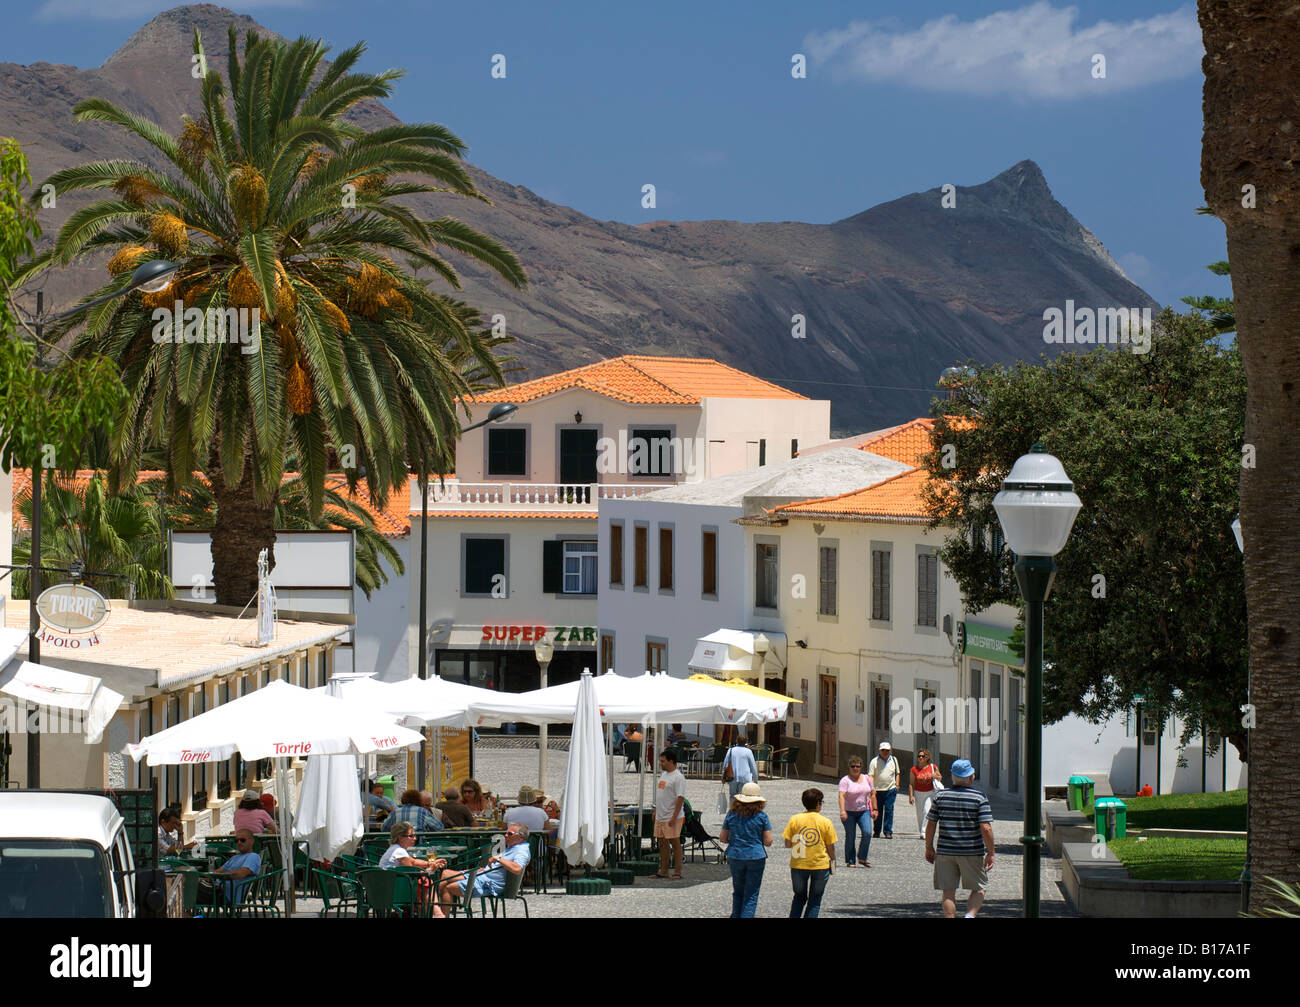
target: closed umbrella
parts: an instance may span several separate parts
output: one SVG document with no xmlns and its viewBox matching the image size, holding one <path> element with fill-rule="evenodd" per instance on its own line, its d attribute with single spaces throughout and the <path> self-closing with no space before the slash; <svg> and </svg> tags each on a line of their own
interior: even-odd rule
<svg viewBox="0 0 1300 1007">
<path fill-rule="evenodd" d="M 560 845 L 570 864 L 584 863 L 599 866 L 605 841 L 609 834 L 609 807 L 610 794 L 607 773 L 609 763 L 605 753 L 599 708 L 596 702 L 594 678 L 585 670 L 580 681 L 572 730 L 559 832 Z"/>
<path fill-rule="evenodd" d="M 295 838 L 307 840 L 309 859 L 331 861 L 341 854 L 354 852 L 365 831 L 360 793 L 357 783 L 357 756 L 350 754 L 310 756 L 298 794 L 298 802 L 293 821 Z M 342 682 L 332 679 L 325 687 L 326 694 L 340 698 Z"/>
</svg>

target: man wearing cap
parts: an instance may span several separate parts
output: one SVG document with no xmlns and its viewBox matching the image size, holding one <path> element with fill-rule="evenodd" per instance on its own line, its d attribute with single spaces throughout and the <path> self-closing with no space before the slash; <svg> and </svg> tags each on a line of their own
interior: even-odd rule
<svg viewBox="0 0 1300 1007">
<path fill-rule="evenodd" d="M 873 838 L 880 838 L 883 830 L 884 839 L 892 839 L 893 817 L 894 806 L 898 793 L 900 771 L 898 761 L 892 754 L 892 747 L 888 740 L 880 743 L 878 755 L 872 759 L 868 767 L 876 795 L 876 801 L 879 812 L 873 823 Z"/>
<path fill-rule="evenodd" d="M 510 809 L 504 816 L 505 824 L 520 823 L 527 825 L 530 832 L 545 832 L 549 817 L 542 806 L 546 796 L 543 791 L 524 785 L 517 794 L 517 807 Z"/>
<path fill-rule="evenodd" d="M 991 808 L 986 795 L 973 787 L 975 771 L 968 759 L 954 761 L 951 768 L 953 787 L 934 794 L 928 811 L 925 837 L 927 861 L 934 865 L 933 886 L 942 892 L 944 917 L 956 917 L 956 891 L 959 885 L 969 890 L 966 918 L 975 918 L 982 905 L 988 885 L 989 873 L 994 861 L 994 844 Z"/>
</svg>

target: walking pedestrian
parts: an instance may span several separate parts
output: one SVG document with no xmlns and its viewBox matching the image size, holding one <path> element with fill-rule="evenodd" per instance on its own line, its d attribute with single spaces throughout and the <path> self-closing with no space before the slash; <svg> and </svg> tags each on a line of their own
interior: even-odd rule
<svg viewBox="0 0 1300 1007">
<path fill-rule="evenodd" d="M 863 867 L 870 868 L 869 852 L 872 835 L 872 824 L 878 815 L 873 780 L 863 773 L 863 765 L 861 759 L 855 756 L 850 758 L 848 774 L 841 778 L 838 785 L 838 799 L 840 818 L 845 830 L 845 846 L 846 868 L 854 868 L 859 861 Z M 861 831 L 860 844 L 855 846 L 855 833 L 857 829 Z"/>
<path fill-rule="evenodd" d="M 771 823 L 765 812 L 765 802 L 757 783 L 750 782 L 743 785 L 740 792 L 732 800 L 731 809 L 725 818 L 719 834 L 719 841 L 727 846 L 727 856 L 732 878 L 732 918 L 754 918 L 767 855 L 766 849 L 773 841 Z"/>
<path fill-rule="evenodd" d="M 926 749 L 920 749 L 917 754 L 917 762 L 910 770 L 910 786 L 909 801 L 915 808 L 918 825 L 918 838 L 924 838 L 926 818 L 930 801 L 935 793 L 943 789 L 940 770 L 932 761 L 931 753 Z"/>
<path fill-rule="evenodd" d="M 875 787 L 878 812 L 873 824 L 873 836 L 879 838 L 883 834 L 885 839 L 892 839 L 894 804 L 898 794 L 898 779 L 901 774 L 897 759 L 892 754 L 892 746 L 887 740 L 879 745 L 879 754 L 871 760 L 867 770 Z"/>
<path fill-rule="evenodd" d="M 835 832 L 832 823 L 820 813 L 824 798 L 823 792 L 815 787 L 802 792 L 801 799 L 806 812 L 791 817 L 783 832 L 785 846 L 791 849 L 791 878 L 794 893 L 789 918 L 817 918 L 824 892 L 835 862 Z"/>
<path fill-rule="evenodd" d="M 757 782 L 758 776 L 755 758 L 749 747 L 749 740 L 747 734 L 741 733 L 733 746 L 727 752 L 722 765 L 722 776 L 728 787 L 730 797 L 734 799 L 746 783 Z"/>
<path fill-rule="evenodd" d="M 942 907 L 945 918 L 956 918 L 956 894 L 959 884 L 968 890 L 966 918 L 975 918 L 983 903 L 989 882 L 989 872 L 994 862 L 994 844 L 991 809 L 987 796 L 973 787 L 975 770 L 969 761 L 962 759 L 954 762 L 951 768 L 953 786 L 934 795 L 930 802 L 925 836 L 927 861 L 934 865 L 932 886 L 942 892 Z"/>
<path fill-rule="evenodd" d="M 654 836 L 659 846 L 659 871 L 651 877 L 668 879 L 669 859 L 671 851 L 673 866 L 672 879 L 678 880 L 682 878 L 683 850 L 681 832 L 684 822 L 685 778 L 677 768 L 676 752 L 670 749 L 661 753 L 660 760 L 661 773 L 657 785 L 654 816 Z"/>
</svg>

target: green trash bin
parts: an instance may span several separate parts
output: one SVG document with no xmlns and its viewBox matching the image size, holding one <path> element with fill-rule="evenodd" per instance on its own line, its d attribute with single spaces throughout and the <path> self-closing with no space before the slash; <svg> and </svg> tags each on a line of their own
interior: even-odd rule
<svg viewBox="0 0 1300 1007">
<path fill-rule="evenodd" d="M 396 801 L 395 786 L 395 780 L 393 775 L 389 774 L 377 778 L 377 782 L 382 785 L 384 792 L 384 796 L 391 801 Z"/>
<path fill-rule="evenodd" d="M 1113 797 L 1104 797 L 1097 800 L 1094 805 L 1095 825 L 1095 833 L 1107 840 L 1126 837 L 1126 804 L 1121 799 Z"/>
<path fill-rule="evenodd" d="M 1070 810 L 1083 811 L 1092 800 L 1095 784 L 1091 778 L 1079 775 L 1075 775 L 1068 780 L 1068 806 Z"/>
</svg>

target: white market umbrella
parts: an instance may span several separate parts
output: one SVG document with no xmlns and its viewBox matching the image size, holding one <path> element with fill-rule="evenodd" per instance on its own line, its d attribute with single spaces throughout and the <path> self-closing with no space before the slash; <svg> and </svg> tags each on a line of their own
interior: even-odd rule
<svg viewBox="0 0 1300 1007">
<path fill-rule="evenodd" d="M 357 771 L 357 761 L 365 757 L 348 754 L 310 756 L 298 794 L 298 803 L 293 822 L 295 838 L 307 840 L 309 859 L 331 861 L 342 853 L 353 853 L 364 834 L 365 828 Z M 326 694 L 340 698 L 343 683 L 333 678 L 325 687 Z"/>
<path fill-rule="evenodd" d="M 609 834 L 610 793 L 607 775 L 609 763 L 605 753 L 599 710 L 596 703 L 594 679 L 585 671 L 579 682 L 567 767 L 559 832 L 560 846 L 570 864 L 585 863 L 597 867 L 602 859 L 604 843 Z"/>
<path fill-rule="evenodd" d="M 408 747 L 423 741 L 419 733 L 396 724 L 393 716 L 357 707 L 337 698 L 276 680 L 248 694 L 126 747 L 135 762 L 146 759 L 150 765 L 206 763 L 224 760 L 238 752 L 247 762 L 269 757 L 277 759 L 277 785 L 281 815 L 280 833 L 289 913 L 293 908 L 293 858 L 287 818 L 287 762 L 292 758 L 316 755 L 365 754 Z"/>
<path fill-rule="evenodd" d="M 337 684 L 341 698 L 369 709 L 394 715 L 408 726 L 429 726 L 463 728 L 470 726 L 469 708 L 473 703 L 488 701 L 499 695 L 494 691 L 436 678 L 410 678 L 395 682 L 382 682 L 369 677 L 331 680 L 330 686 Z"/>
</svg>

